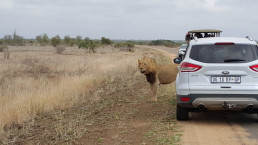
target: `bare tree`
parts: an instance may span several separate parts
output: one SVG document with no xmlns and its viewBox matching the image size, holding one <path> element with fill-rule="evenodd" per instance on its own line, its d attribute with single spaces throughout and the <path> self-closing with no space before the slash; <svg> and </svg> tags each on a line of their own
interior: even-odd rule
<svg viewBox="0 0 258 145">
<path fill-rule="evenodd" d="M 64 46 L 58 45 L 60 46 L 54 47 L 56 48 L 56 52 L 57 54 L 61 54 L 66 50 Z"/>
</svg>

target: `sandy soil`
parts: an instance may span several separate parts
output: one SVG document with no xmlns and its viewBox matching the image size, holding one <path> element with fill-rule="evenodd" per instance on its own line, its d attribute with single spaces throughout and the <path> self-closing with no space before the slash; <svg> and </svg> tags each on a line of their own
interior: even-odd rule
<svg viewBox="0 0 258 145">
<path fill-rule="evenodd" d="M 258 144 L 257 140 L 251 139 L 249 138 L 250 134 L 248 133 L 246 129 L 241 126 L 241 123 L 247 123 L 247 121 L 251 121 L 255 122 L 254 116 L 245 116 L 245 114 L 233 113 L 233 114 L 229 112 L 225 113 L 226 112 L 204 112 L 202 113 L 192 113 L 191 120 L 179 123 L 182 128 L 183 131 L 182 144 L 187 145 L 199 144 L 200 145 L 227 145 L 231 144 L 238 145 L 253 145 Z M 242 119 L 239 119 L 241 115 Z"/>
</svg>

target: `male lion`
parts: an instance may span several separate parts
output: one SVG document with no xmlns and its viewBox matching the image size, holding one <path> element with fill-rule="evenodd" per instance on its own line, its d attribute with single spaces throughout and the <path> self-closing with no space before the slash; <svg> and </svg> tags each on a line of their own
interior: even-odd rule
<svg viewBox="0 0 258 145">
<path fill-rule="evenodd" d="M 160 84 L 168 84 L 173 82 L 176 78 L 177 72 L 178 72 L 177 65 L 175 64 L 171 64 L 161 65 L 157 63 L 156 63 L 155 59 L 148 57 L 144 57 L 143 59 L 139 59 L 138 62 L 138 67 L 142 74 L 143 73 L 145 75 L 147 80 L 150 83 L 152 94 L 151 102 L 156 102 L 157 100 L 157 93 L 159 85 Z"/>
</svg>

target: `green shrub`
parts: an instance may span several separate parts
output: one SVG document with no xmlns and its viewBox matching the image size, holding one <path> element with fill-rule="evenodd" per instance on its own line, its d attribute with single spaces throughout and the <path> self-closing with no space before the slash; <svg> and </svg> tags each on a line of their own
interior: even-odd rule
<svg viewBox="0 0 258 145">
<path fill-rule="evenodd" d="M 97 48 L 98 44 L 98 42 L 94 42 L 94 41 L 87 37 L 88 38 L 86 38 L 82 41 L 79 42 L 78 46 L 79 50 L 80 48 L 85 49 L 90 51 L 88 52 L 91 52 L 96 53 L 95 49 Z"/>
<path fill-rule="evenodd" d="M 71 40 L 70 36 L 67 35 L 65 36 L 63 41 L 65 45 L 69 45 L 71 41 Z"/>
<path fill-rule="evenodd" d="M 129 41 L 127 43 L 126 41 L 126 46 L 129 48 L 134 48 L 135 46 L 135 44 L 133 42 Z"/>
<path fill-rule="evenodd" d="M 25 43 L 29 43 L 30 46 L 33 46 L 34 42 L 33 40 L 29 40 Z"/>
<path fill-rule="evenodd" d="M 7 44 L 9 44 L 9 46 L 12 42 L 12 38 L 13 40 L 12 35 L 5 35 L 3 39 L 4 39 L 4 43 Z"/>
<path fill-rule="evenodd" d="M 124 51 L 133 52 L 133 47 L 134 49 L 135 45 L 132 41 L 129 41 L 125 42 L 119 42 L 114 44 L 114 48 L 120 48 L 120 51 Z"/>
<path fill-rule="evenodd" d="M 49 43 L 49 39 L 47 35 L 48 34 L 44 34 L 36 36 L 36 39 L 38 43 L 42 46 L 48 45 Z"/>
<path fill-rule="evenodd" d="M 51 40 L 51 44 L 54 48 L 55 47 L 61 44 L 61 39 L 59 35 L 58 35 L 54 37 L 53 36 Z"/>
<path fill-rule="evenodd" d="M 115 43 L 114 47 L 117 48 L 127 47 L 128 48 L 134 48 L 135 46 L 133 42 L 129 41 L 127 42 L 121 42 Z"/>
<path fill-rule="evenodd" d="M 109 45 L 113 43 L 110 39 L 103 37 L 101 39 L 101 44 L 104 45 Z"/>
<path fill-rule="evenodd" d="M 77 36 L 75 39 L 75 43 L 78 47 L 79 45 L 82 41 L 83 41 L 81 36 Z"/>
<path fill-rule="evenodd" d="M 0 52 L 4 52 L 3 51 L 7 46 L 6 44 L 5 46 L 4 40 L 0 40 Z"/>
<path fill-rule="evenodd" d="M 4 40 L 0 39 L 0 45 L 3 44 L 4 44 Z"/>
<path fill-rule="evenodd" d="M 68 45 L 68 46 L 72 46 L 71 47 L 75 45 L 76 44 L 76 40 L 75 39 L 71 39 Z"/>
<path fill-rule="evenodd" d="M 180 44 L 170 40 L 154 40 L 150 42 L 149 41 L 149 45 L 159 46 L 174 47 L 181 45 Z"/>
</svg>

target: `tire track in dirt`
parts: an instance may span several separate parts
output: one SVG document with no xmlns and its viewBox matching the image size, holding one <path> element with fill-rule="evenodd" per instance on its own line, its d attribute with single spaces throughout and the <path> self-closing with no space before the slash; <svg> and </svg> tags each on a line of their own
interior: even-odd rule
<svg viewBox="0 0 258 145">
<path fill-rule="evenodd" d="M 247 117 L 242 114 L 235 113 L 229 112 L 201 112 L 197 113 L 191 113 L 191 120 L 183 122 L 179 122 L 180 127 L 181 126 L 183 133 L 182 140 L 182 144 L 186 145 L 197 144 L 202 145 L 206 144 L 213 145 L 226 145 L 230 144 L 239 145 L 253 145 L 258 144 L 257 140 L 250 139 L 248 138 L 249 134 L 242 126 L 241 128 L 241 123 L 245 123 L 251 121 L 249 120 L 253 120 L 252 116 Z M 239 115 L 240 115 L 246 119 L 248 121 L 244 121 L 242 120 L 238 121 L 237 119 Z"/>
<path fill-rule="evenodd" d="M 258 145 L 258 134 L 254 131 L 258 129 L 257 124 L 258 120 L 256 115 L 245 114 L 241 113 L 223 112 L 204 112 L 200 113 L 191 113 L 191 120 L 182 122 L 177 122 L 181 128 L 182 132 L 181 144 L 186 145 L 227 145 L 231 144 L 238 145 Z M 160 50 L 173 59 L 177 54 L 177 48 L 167 48 L 159 47 L 154 49 Z"/>
</svg>

